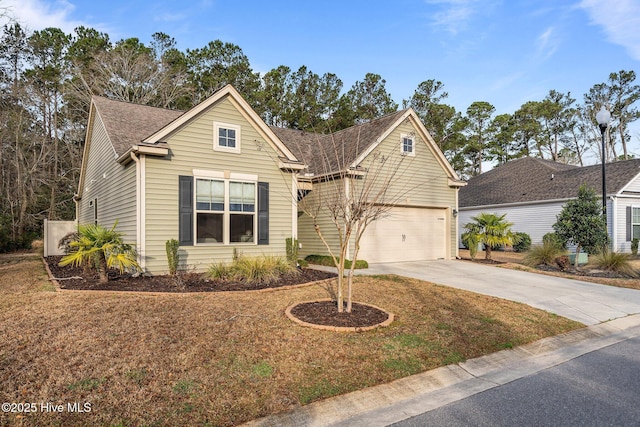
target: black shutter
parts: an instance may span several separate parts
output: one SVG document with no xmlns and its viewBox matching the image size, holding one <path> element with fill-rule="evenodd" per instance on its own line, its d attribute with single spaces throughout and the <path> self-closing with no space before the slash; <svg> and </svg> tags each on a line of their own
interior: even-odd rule
<svg viewBox="0 0 640 427">
<path fill-rule="evenodd" d="M 258 245 L 269 245 L 269 182 L 258 182 Z"/>
<path fill-rule="evenodd" d="M 189 246 L 193 245 L 193 176 L 179 176 L 179 244 L 185 246 Z"/>
<path fill-rule="evenodd" d="M 626 210 L 626 241 L 631 241 L 632 239 L 632 207 L 627 205 Z"/>
</svg>

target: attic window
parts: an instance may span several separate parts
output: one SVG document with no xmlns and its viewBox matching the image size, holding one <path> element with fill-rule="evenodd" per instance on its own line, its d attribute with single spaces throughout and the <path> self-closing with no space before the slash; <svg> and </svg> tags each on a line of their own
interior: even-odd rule
<svg viewBox="0 0 640 427">
<path fill-rule="evenodd" d="M 239 125 L 216 122 L 214 122 L 214 140 L 213 147 L 214 151 L 222 151 L 236 153 L 240 153 L 241 133 L 241 129 Z"/>
<path fill-rule="evenodd" d="M 415 156 L 415 146 L 413 137 L 409 135 L 402 134 L 401 137 L 401 141 L 400 146 L 401 154 L 407 156 Z"/>
</svg>

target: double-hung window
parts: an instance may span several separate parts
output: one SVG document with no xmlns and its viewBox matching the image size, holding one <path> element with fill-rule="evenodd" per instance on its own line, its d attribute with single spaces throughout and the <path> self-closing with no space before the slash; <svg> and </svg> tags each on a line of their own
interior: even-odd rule
<svg viewBox="0 0 640 427">
<path fill-rule="evenodd" d="M 634 205 L 631 209 L 631 239 L 636 238 L 640 239 L 640 207 L 636 207 Z"/>
<path fill-rule="evenodd" d="M 404 135 L 401 135 L 401 142 L 400 147 L 401 153 L 402 155 L 413 156 L 415 155 L 415 151 L 414 140 L 412 136 L 406 135 L 402 134 Z"/>
<path fill-rule="evenodd" d="M 195 182 L 196 192 L 196 243 L 255 243 L 256 225 L 256 205 L 257 191 L 255 182 L 236 181 L 229 179 L 196 178 Z"/>
</svg>

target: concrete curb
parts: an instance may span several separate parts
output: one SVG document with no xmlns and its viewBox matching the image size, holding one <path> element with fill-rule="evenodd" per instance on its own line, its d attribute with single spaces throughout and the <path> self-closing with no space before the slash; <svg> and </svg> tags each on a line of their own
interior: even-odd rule
<svg viewBox="0 0 640 427">
<path fill-rule="evenodd" d="M 443 367 L 381 385 L 316 402 L 285 413 L 277 414 L 248 422 L 243 426 L 250 427 L 311 426 L 385 426 L 437 408 L 475 394 L 539 372 L 586 354 L 631 338 L 640 336 L 640 315 L 633 315 L 547 338 L 512 349 L 502 351 L 457 364 Z"/>
</svg>

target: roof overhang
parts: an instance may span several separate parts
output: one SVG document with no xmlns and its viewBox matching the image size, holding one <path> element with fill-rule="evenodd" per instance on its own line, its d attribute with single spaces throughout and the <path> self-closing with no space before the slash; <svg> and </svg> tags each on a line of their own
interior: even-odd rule
<svg viewBox="0 0 640 427">
<path fill-rule="evenodd" d="M 138 155 L 143 154 L 152 156 L 163 157 L 169 155 L 169 147 L 164 144 L 164 146 L 137 145 L 133 145 L 130 149 L 117 158 L 117 162 L 123 164 L 128 164 L 131 160 L 131 153 Z"/>
</svg>

